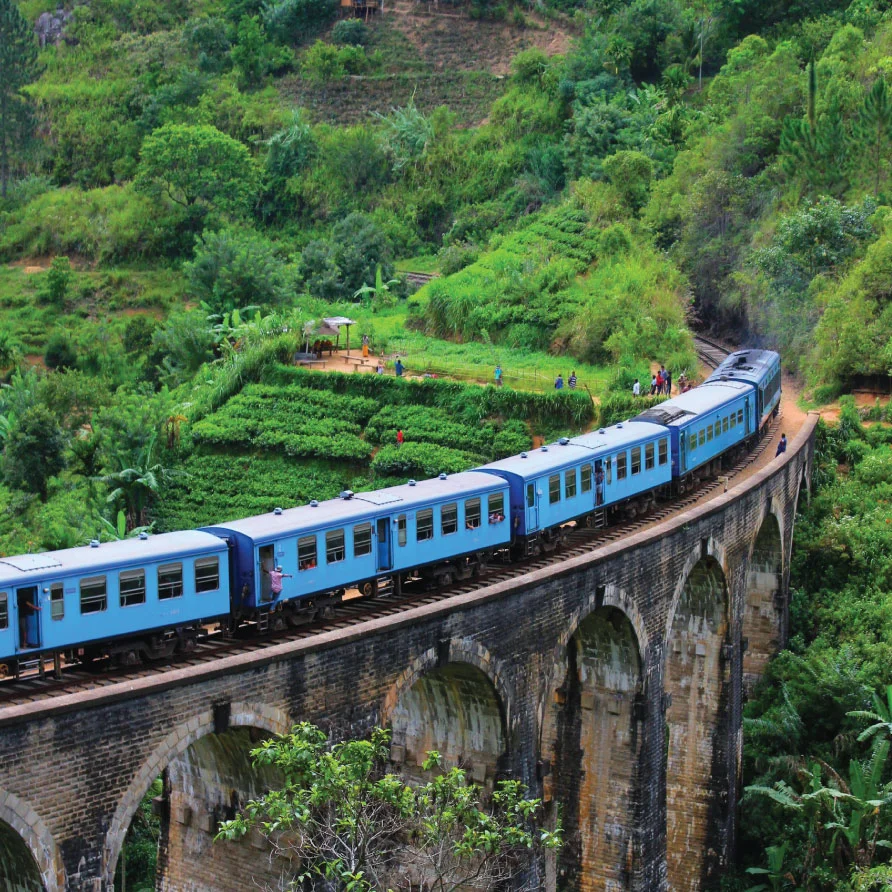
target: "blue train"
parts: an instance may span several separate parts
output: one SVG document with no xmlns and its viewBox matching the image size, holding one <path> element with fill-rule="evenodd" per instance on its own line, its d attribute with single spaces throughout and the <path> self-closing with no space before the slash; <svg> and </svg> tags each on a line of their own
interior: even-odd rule
<svg viewBox="0 0 892 892">
<path fill-rule="evenodd" d="M 465 472 L 363 493 L 343 492 L 339 498 L 191 531 L 150 536 L 47 553 L 0 558 L 0 666 L 14 670 L 23 659 L 52 652 L 78 662 L 107 656 L 124 665 L 189 651 L 208 624 L 220 624 L 233 632 L 250 622 L 262 629 L 298 624 L 341 599 L 348 588 L 373 596 L 384 583 L 398 587 L 410 576 L 440 585 L 474 576 L 495 553 L 515 559 L 559 547 L 568 523 L 601 524 L 618 511 L 629 517 L 649 509 L 656 500 L 684 492 L 753 442 L 778 410 L 781 394 L 780 358 L 775 352 L 752 350 L 732 353 L 701 386 L 668 400 L 623 423 L 558 442 Z"/>
</svg>

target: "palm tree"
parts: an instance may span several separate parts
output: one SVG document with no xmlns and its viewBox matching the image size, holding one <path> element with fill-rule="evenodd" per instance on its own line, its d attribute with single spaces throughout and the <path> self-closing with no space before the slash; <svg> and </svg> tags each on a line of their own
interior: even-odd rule
<svg viewBox="0 0 892 892">
<path fill-rule="evenodd" d="M 128 463 L 122 456 L 118 457 L 120 469 L 106 474 L 98 479 L 111 489 L 106 500 L 109 505 L 122 506 L 126 517 L 126 527 L 128 531 L 140 526 L 148 526 L 148 513 L 155 499 L 165 486 L 177 478 L 183 476 L 183 472 L 166 468 L 155 458 L 155 449 L 157 441 L 157 433 L 153 433 L 148 442 L 136 454 L 132 462 Z"/>
</svg>

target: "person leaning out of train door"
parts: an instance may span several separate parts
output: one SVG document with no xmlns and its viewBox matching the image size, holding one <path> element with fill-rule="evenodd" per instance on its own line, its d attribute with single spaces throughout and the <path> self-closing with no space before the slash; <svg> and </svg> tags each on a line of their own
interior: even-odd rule
<svg viewBox="0 0 892 892">
<path fill-rule="evenodd" d="M 283 578 L 293 578 L 292 574 L 283 574 L 281 566 L 277 565 L 271 570 L 263 570 L 270 578 L 270 589 L 274 601 L 281 595 L 283 588 Z"/>
</svg>

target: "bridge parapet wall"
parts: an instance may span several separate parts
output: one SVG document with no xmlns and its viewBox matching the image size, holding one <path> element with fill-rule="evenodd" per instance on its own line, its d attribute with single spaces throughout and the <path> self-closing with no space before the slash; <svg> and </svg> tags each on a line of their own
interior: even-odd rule
<svg viewBox="0 0 892 892">
<path fill-rule="evenodd" d="M 173 763 L 182 793 L 188 785 L 189 748 L 208 735 L 243 726 L 278 732 L 294 721 L 309 720 L 357 735 L 392 716 L 404 735 L 430 744 L 449 727 L 420 730 L 412 721 L 426 709 L 441 709 L 464 690 L 479 701 L 466 715 L 480 716 L 486 726 L 466 744 L 451 736 L 457 759 L 466 746 L 485 778 L 496 770 L 524 780 L 535 793 L 562 804 L 567 832 L 566 848 L 547 875 L 568 889 L 666 890 L 674 863 L 692 880 L 685 888 L 704 889 L 733 851 L 745 654 L 784 639 L 789 558 L 798 492 L 811 467 L 815 418 L 811 418 L 783 457 L 721 496 L 634 535 L 555 565 L 439 602 L 306 639 L 82 693 L 0 709 L 0 803 L 16 799 L 20 827 L 49 892 L 108 892 L 129 821 L 152 780 Z M 207 860 L 215 857 L 211 845 L 195 852 L 185 835 L 168 848 L 178 862 L 165 868 L 165 890 L 215 890 Z M 702 755 L 695 774 L 678 770 L 664 744 L 667 722 L 679 735 L 675 752 L 690 744 Z M 707 557 L 725 592 L 712 615 L 694 573 Z M 667 791 L 667 777 L 698 783 L 696 813 L 680 813 Z M 763 633 L 747 635 L 754 609 L 762 617 L 766 597 L 778 613 Z M 775 519 L 779 544 L 758 538 L 770 513 Z M 762 576 L 780 555 L 777 590 Z M 266 856 L 248 842 L 240 864 Z M 748 675 L 759 671 L 768 654 L 747 662 Z M 666 831 L 683 819 L 690 825 L 682 836 Z"/>
</svg>

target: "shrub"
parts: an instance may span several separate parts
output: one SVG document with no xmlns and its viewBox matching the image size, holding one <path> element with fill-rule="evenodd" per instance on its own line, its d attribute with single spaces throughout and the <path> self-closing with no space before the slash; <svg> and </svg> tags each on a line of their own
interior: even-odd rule
<svg viewBox="0 0 892 892">
<path fill-rule="evenodd" d="M 359 19 L 343 19 L 335 24 L 332 30 L 332 38 L 335 43 L 346 45 L 361 46 L 365 45 L 368 39 L 368 27 Z"/>
<path fill-rule="evenodd" d="M 372 462 L 371 468 L 375 473 L 396 476 L 422 478 L 434 477 L 441 473 L 459 473 L 483 462 L 480 456 L 442 446 L 426 443 L 404 443 L 402 447 L 386 446 L 379 450 Z"/>
<path fill-rule="evenodd" d="M 38 300 L 59 307 L 63 305 L 68 295 L 68 291 L 73 275 L 68 256 L 57 256 L 53 260 L 48 271 L 44 274 L 43 279 L 38 289 Z"/>
<path fill-rule="evenodd" d="M 240 307 L 258 304 L 267 308 L 280 306 L 291 298 L 294 292 L 292 278 L 284 261 L 277 255 L 274 243 L 248 228 L 222 230 L 203 234 L 197 241 L 194 261 L 183 265 L 192 294 L 205 303 L 212 313 L 221 314 Z"/>
<path fill-rule="evenodd" d="M 72 369 L 76 367 L 78 358 L 76 350 L 67 334 L 62 332 L 56 332 L 50 338 L 47 344 L 44 355 L 44 361 L 47 367 L 54 370 L 59 369 Z"/>
</svg>

